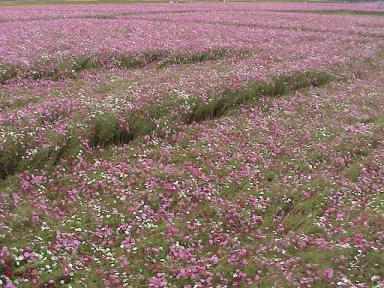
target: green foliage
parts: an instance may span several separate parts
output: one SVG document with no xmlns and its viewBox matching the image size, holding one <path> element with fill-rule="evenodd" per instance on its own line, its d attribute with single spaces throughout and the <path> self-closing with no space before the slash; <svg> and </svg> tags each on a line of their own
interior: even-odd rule
<svg viewBox="0 0 384 288">
<path fill-rule="evenodd" d="M 165 59 L 157 65 L 158 68 L 162 68 L 170 65 L 179 64 L 177 65 L 184 64 L 188 64 L 199 63 L 204 61 L 217 60 L 225 57 L 229 55 L 230 54 L 230 50 L 223 48 L 216 48 L 218 49 L 213 49 L 206 51 L 191 53 L 186 53 L 188 52 L 174 54 Z"/>
<path fill-rule="evenodd" d="M 50 169 L 57 165 L 60 160 L 66 156 L 74 156 L 79 152 L 80 148 L 80 143 L 78 139 L 71 137 L 69 137 L 64 143 L 63 145 L 52 146 L 46 149 L 40 150 L 31 158 L 32 159 L 20 161 L 19 165 L 19 169 L 27 169 L 25 168 L 39 169 L 45 167 Z"/>
<path fill-rule="evenodd" d="M 128 143 L 133 140 L 139 136 L 147 134 L 154 129 L 154 125 L 151 120 L 141 113 L 139 112 L 128 114 L 125 120 L 128 127 L 128 129 L 122 128 L 118 120 L 115 115 L 109 114 L 105 114 L 101 115 L 96 118 L 95 126 L 93 134 L 90 139 L 92 146 L 100 146 L 119 145 Z"/>
<path fill-rule="evenodd" d="M 72 59 L 72 65 L 70 65 L 71 68 L 77 72 L 87 69 L 90 69 L 95 68 L 99 66 L 99 63 L 94 59 L 90 57 L 76 57 Z"/>
<path fill-rule="evenodd" d="M 12 63 L 8 63 L 0 64 L 0 84 L 19 75 L 21 77 L 35 80 L 45 78 L 56 80 L 64 78 L 73 78 L 77 76 L 80 71 L 96 68 L 102 65 L 102 59 L 88 56 L 75 56 L 67 59 L 63 59 L 58 63 L 34 63 L 31 69 L 23 69 Z M 113 64 L 119 67 L 128 69 L 142 67 L 147 64 L 159 62 L 158 66 L 159 68 L 174 64 L 186 64 L 199 63 L 204 61 L 221 59 L 233 52 L 224 48 L 217 48 L 206 51 L 191 53 L 187 52 L 171 54 L 167 51 L 159 49 L 151 51 L 147 51 L 140 55 L 122 54 L 115 54 L 109 55 L 108 60 L 112 60 Z M 236 54 L 243 58 L 248 53 L 241 51 Z"/>
<path fill-rule="evenodd" d="M 368 273 L 363 273 L 366 275 L 372 274 L 374 273 L 378 273 L 378 275 L 383 275 L 384 273 L 384 254 L 380 253 L 378 253 L 373 249 L 369 249 L 366 253 L 364 258 L 363 259 L 364 264 L 366 264 L 362 266 L 367 268 L 366 269 Z"/>
<path fill-rule="evenodd" d="M 40 150 L 35 154 L 29 158 L 23 157 L 25 150 L 20 143 L 15 143 L 7 147 L 6 151 L 0 150 L 0 179 L 4 179 L 11 175 L 12 175 L 19 171 L 30 168 L 32 169 L 51 168 L 55 166 L 63 157 L 76 155 L 80 149 L 80 144 L 79 140 L 73 137 L 69 137 L 63 141 L 64 145 L 56 145 Z"/>
<path fill-rule="evenodd" d="M 155 49 L 157 50 L 148 51 L 143 53 L 143 58 L 144 62 L 148 64 L 160 61 L 165 58 L 170 54 L 165 50 Z"/>
<path fill-rule="evenodd" d="M 139 67 L 143 66 L 143 64 L 141 60 L 134 56 L 130 55 L 119 55 L 117 58 L 118 65 L 123 68 L 128 68 L 126 69 Z"/>
<path fill-rule="evenodd" d="M 377 115 L 369 117 L 366 121 L 363 122 L 368 123 L 383 124 L 384 122 L 384 114 L 380 115 Z"/>
<path fill-rule="evenodd" d="M 326 280 L 322 279 L 316 279 L 311 285 L 312 288 L 329 288 L 329 284 Z"/>
<path fill-rule="evenodd" d="M 358 164 L 359 163 L 353 163 L 351 166 L 346 169 L 345 174 L 346 177 L 355 182 L 357 182 L 359 178 L 360 174 L 360 168 Z"/>
<path fill-rule="evenodd" d="M 71 78 L 76 77 L 79 72 L 90 69 L 98 67 L 100 65 L 98 61 L 91 57 L 81 56 L 77 56 L 72 58 L 63 60 L 57 64 L 52 66 L 46 63 L 34 63 L 32 70 L 23 70 L 15 64 L 0 64 L 0 83 L 4 82 L 19 75 L 21 77 L 25 78 L 29 78 L 35 80 L 43 78 L 49 78 L 55 80 L 67 77 Z"/>
<path fill-rule="evenodd" d="M 69 77 L 72 78 L 76 77 L 79 72 L 90 69 L 95 68 L 99 66 L 98 62 L 94 59 L 90 57 L 84 57 L 78 56 L 69 60 L 65 60 L 63 61 L 59 64 L 59 68 L 56 70 L 56 74 L 50 75 L 46 75 L 50 78 L 56 79 L 61 78 Z"/>
<path fill-rule="evenodd" d="M 120 127 L 119 122 L 115 116 L 110 114 L 104 114 L 97 117 L 95 123 L 94 131 L 91 137 L 90 141 L 93 146 L 106 146 L 116 142 L 126 140 L 127 142 L 132 139 L 128 139 L 127 131 L 123 131 Z"/>
<path fill-rule="evenodd" d="M 15 64 L 0 64 L 0 84 L 12 78 L 17 76 L 18 72 L 17 67 Z"/>
<path fill-rule="evenodd" d="M 196 100 L 191 112 L 186 118 L 186 123 L 198 122 L 219 117 L 226 113 L 228 111 L 239 105 L 257 102 L 261 96 L 266 96 L 274 98 L 284 95 L 296 90 L 312 86 L 317 87 L 325 84 L 331 80 L 331 76 L 327 73 L 322 71 L 313 71 L 301 72 L 296 72 L 287 76 L 281 76 L 274 78 L 272 82 L 260 81 L 253 82 L 253 81 L 248 82 L 245 86 L 235 91 L 226 90 L 220 95 L 211 95 L 208 101 L 204 101 Z"/>
<path fill-rule="evenodd" d="M 329 82 L 332 78 L 332 76 L 326 72 L 325 71 L 309 70 L 310 71 L 302 72 L 295 72 L 289 76 L 283 77 L 288 86 L 291 90 L 298 90 L 304 88 L 310 87 L 311 86 L 315 87 L 319 87 Z"/>
<path fill-rule="evenodd" d="M 265 88 L 266 90 L 264 93 L 265 96 L 269 96 L 273 98 L 284 95 L 290 92 L 290 87 L 289 87 L 285 78 L 280 76 L 275 79 L 274 80 L 270 85 Z"/>
<path fill-rule="evenodd" d="M 55 80 L 61 79 L 66 77 L 73 78 L 77 76 L 81 71 L 98 67 L 99 63 L 94 59 L 90 57 L 77 56 L 72 58 L 63 60 L 58 64 L 51 68 L 47 68 L 46 65 L 36 65 L 32 72 L 24 71 L 23 77 L 31 78 L 35 80 L 42 78 L 49 78 Z"/>
<path fill-rule="evenodd" d="M 196 122 L 200 122 L 209 119 L 217 118 L 221 116 L 232 107 L 233 107 L 234 103 L 232 102 L 236 99 L 231 100 L 227 93 L 222 96 L 224 97 L 220 97 L 216 95 L 211 96 L 211 98 L 207 101 L 199 101 L 193 106 L 190 114 L 186 118 L 186 122 L 189 123 Z"/>
<path fill-rule="evenodd" d="M 4 179 L 11 175 L 17 170 L 19 161 L 21 160 L 21 144 L 19 143 L 15 143 L 7 147 L 6 151 L 2 150 L 0 150 L 0 179 Z"/>
<path fill-rule="evenodd" d="M 155 129 L 155 125 L 151 119 L 143 113 L 137 112 L 134 113 L 129 113 L 131 114 L 127 115 L 126 120 L 128 124 L 129 129 L 128 133 L 132 139 L 134 139 L 140 136 L 145 135 L 149 133 Z"/>
<path fill-rule="evenodd" d="M 155 62 L 160 61 L 165 58 L 168 54 L 169 53 L 163 50 L 154 50 L 152 51 L 147 51 L 145 52 L 141 55 L 136 55 L 124 54 L 112 55 L 111 58 L 116 62 L 119 67 L 128 69 L 142 67 L 147 64 L 150 64 Z"/>
</svg>

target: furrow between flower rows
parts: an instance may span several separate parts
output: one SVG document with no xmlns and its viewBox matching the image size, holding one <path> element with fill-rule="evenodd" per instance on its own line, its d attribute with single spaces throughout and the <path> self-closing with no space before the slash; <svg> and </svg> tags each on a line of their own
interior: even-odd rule
<svg viewBox="0 0 384 288">
<path fill-rule="evenodd" d="M 313 14 L 334 15 L 341 15 L 362 16 L 384 16 L 384 12 L 379 10 L 379 11 L 356 10 L 341 9 L 337 9 L 331 10 L 332 9 L 312 10 L 301 10 L 298 9 L 294 10 L 268 10 L 272 12 L 294 13 L 308 13 Z"/>
<path fill-rule="evenodd" d="M 342 34 L 340 30 L 330 28 L 326 29 L 321 29 L 313 27 L 288 26 L 284 25 L 275 25 L 258 23 L 240 22 L 233 22 L 218 20 L 196 20 L 185 20 L 184 22 L 192 23 L 197 24 L 204 24 L 224 26 L 229 26 L 251 28 L 278 30 L 289 31 L 312 32 L 338 34 L 338 35 Z M 348 35 L 354 35 L 358 36 L 375 38 L 384 39 L 383 35 L 380 33 L 364 32 L 356 31 L 358 32 L 350 31 L 346 31 L 345 34 Z M 142 17 L 138 16 L 133 19 L 140 20 L 150 21 L 157 22 L 179 22 L 179 20 L 168 18 L 167 19 L 154 17 L 152 18 L 146 17 Z"/>
<path fill-rule="evenodd" d="M 58 61 L 55 63 L 36 63 L 30 68 L 25 68 L 20 65 L 12 63 L 0 63 L 0 84 L 4 84 L 9 80 L 16 78 L 29 79 L 36 80 L 46 78 L 56 80 L 76 77 L 82 71 L 97 68 L 104 68 L 108 69 L 115 68 L 124 68 L 128 69 L 135 68 L 140 68 L 156 63 L 156 68 L 163 68 L 170 65 L 175 65 L 190 64 L 216 60 L 231 56 L 242 57 L 249 55 L 250 51 L 244 49 L 236 50 L 224 47 L 222 48 L 214 48 L 203 51 L 196 51 L 192 52 L 182 51 L 168 51 L 160 49 L 151 51 L 147 51 L 139 54 L 121 54 L 117 53 L 108 55 L 90 56 L 75 56 L 71 58 Z"/>
<path fill-rule="evenodd" d="M 188 99 L 186 104 L 185 99 L 148 105 L 146 110 L 126 111 L 123 116 L 110 113 L 98 114 L 92 124 L 91 132 L 83 139 L 78 135 L 61 135 L 61 139 L 54 145 L 47 148 L 33 147 L 27 147 L 20 143 L 11 143 L 7 149 L 0 150 L 0 179 L 4 179 L 19 171 L 31 168 L 53 168 L 63 157 L 77 155 L 81 145 L 85 145 L 92 149 L 114 145 L 124 145 L 139 137 L 153 133 L 163 137 L 162 132 L 164 128 L 177 129 L 178 124 L 190 124 L 220 117 L 242 105 L 255 105 L 261 98 L 266 97 L 273 99 L 307 87 L 319 87 L 329 82 L 334 77 L 327 72 L 311 70 L 303 72 L 295 72 L 288 75 L 280 75 L 269 81 L 249 81 L 243 86 L 236 90 L 226 90 L 219 94 L 211 93 L 206 101 L 196 97 Z M 27 157 L 26 151 L 31 148 L 38 151 L 31 157 Z M 187 104 L 191 108 L 179 113 L 173 113 L 170 111 L 182 111 L 181 106 Z M 84 118 L 84 122 L 90 121 Z"/>
<path fill-rule="evenodd" d="M 25 18 L 0 19 L 0 23 L 15 22 L 40 21 L 47 21 L 69 19 L 115 19 L 119 17 L 126 16 L 142 15 L 155 14 L 168 14 L 191 13 L 199 13 L 222 12 L 228 12 L 228 9 L 211 9 L 207 10 L 195 9 L 187 9 L 183 10 L 164 10 L 142 11 L 116 12 L 105 13 L 99 14 L 72 15 L 66 16 L 59 15 L 53 16 L 45 16 Z M 247 9 L 231 9 L 230 12 L 247 12 Z"/>
</svg>

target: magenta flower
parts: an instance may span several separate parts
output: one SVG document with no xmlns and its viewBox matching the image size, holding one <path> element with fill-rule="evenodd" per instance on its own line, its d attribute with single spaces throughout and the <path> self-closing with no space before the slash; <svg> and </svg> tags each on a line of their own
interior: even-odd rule
<svg viewBox="0 0 384 288">
<path fill-rule="evenodd" d="M 323 274 L 324 278 L 329 279 L 331 279 L 334 275 L 334 270 L 332 268 L 328 267 L 323 270 Z"/>
<path fill-rule="evenodd" d="M 170 234 L 175 234 L 179 231 L 178 230 L 175 226 L 171 225 L 168 225 L 166 229 L 167 233 Z"/>
<path fill-rule="evenodd" d="M 257 215 L 252 215 L 250 219 L 250 222 L 253 223 L 262 222 L 263 220 L 263 218 L 261 216 Z"/>
<path fill-rule="evenodd" d="M 127 236 L 121 243 L 121 247 L 128 248 L 130 248 L 135 245 L 136 242 L 135 241 L 131 236 Z"/>
<path fill-rule="evenodd" d="M 155 275 L 157 276 L 152 277 L 148 279 L 149 287 L 158 288 L 163 288 L 167 287 L 167 280 L 164 273 L 159 273 Z"/>
</svg>

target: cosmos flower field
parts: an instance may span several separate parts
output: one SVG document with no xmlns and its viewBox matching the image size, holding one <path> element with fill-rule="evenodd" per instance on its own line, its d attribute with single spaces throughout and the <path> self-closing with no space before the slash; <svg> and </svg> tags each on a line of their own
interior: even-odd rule
<svg viewBox="0 0 384 288">
<path fill-rule="evenodd" d="M 71 4 L 0 6 L 0 287 L 375 287 L 384 288 L 384 5 L 377 3 L 160 3 L 156 4 Z"/>
</svg>

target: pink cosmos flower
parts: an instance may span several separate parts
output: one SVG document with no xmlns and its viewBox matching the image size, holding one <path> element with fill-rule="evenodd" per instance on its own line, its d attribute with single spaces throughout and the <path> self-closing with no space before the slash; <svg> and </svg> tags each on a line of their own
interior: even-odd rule
<svg viewBox="0 0 384 288">
<path fill-rule="evenodd" d="M 178 231 L 178 229 L 172 225 L 168 225 L 167 228 L 167 230 L 166 230 L 168 234 L 176 234 Z"/>
<path fill-rule="evenodd" d="M 167 281 L 164 274 L 163 273 L 159 273 L 155 275 L 157 276 L 152 277 L 148 279 L 149 287 L 160 288 L 167 287 Z"/>
<path fill-rule="evenodd" d="M 251 216 L 250 221 L 252 223 L 262 222 L 263 220 L 263 218 L 261 216 L 257 215 L 256 216 L 255 214 Z"/>
<path fill-rule="evenodd" d="M 323 276 L 327 279 L 331 279 L 334 275 L 334 270 L 332 268 L 328 267 L 324 269 L 323 272 Z"/>
<path fill-rule="evenodd" d="M 129 248 L 133 246 L 135 244 L 135 240 L 130 236 L 128 236 L 122 241 L 121 246 L 125 248 Z"/>
</svg>

